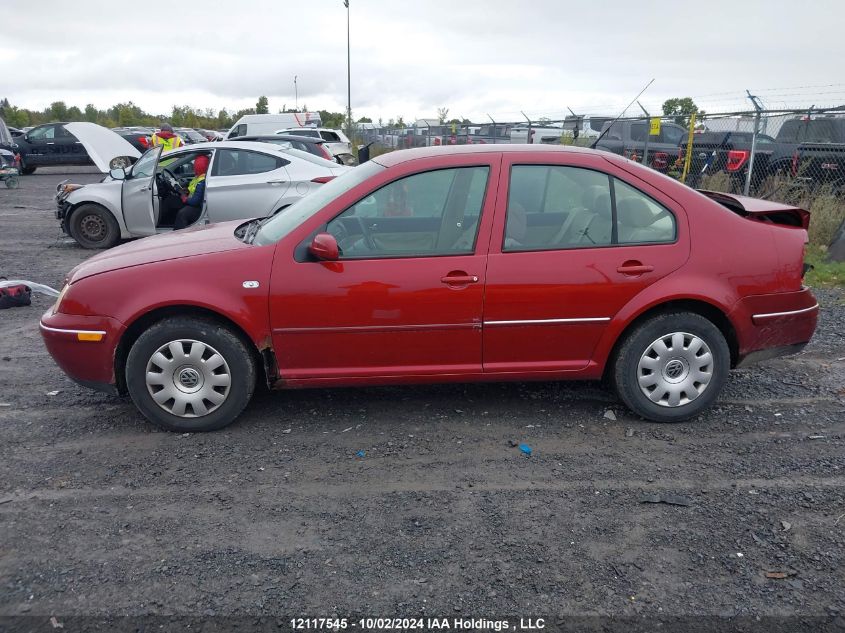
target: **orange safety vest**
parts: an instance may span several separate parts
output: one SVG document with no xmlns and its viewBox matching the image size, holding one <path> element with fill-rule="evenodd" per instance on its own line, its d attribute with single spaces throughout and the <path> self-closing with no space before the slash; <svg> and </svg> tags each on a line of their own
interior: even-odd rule
<svg viewBox="0 0 845 633">
<path fill-rule="evenodd" d="M 163 148 L 161 153 L 165 153 L 179 147 L 183 144 L 181 139 L 177 134 L 170 138 L 162 138 L 156 133 L 151 136 L 151 146 L 156 147 L 160 144 Z"/>
</svg>

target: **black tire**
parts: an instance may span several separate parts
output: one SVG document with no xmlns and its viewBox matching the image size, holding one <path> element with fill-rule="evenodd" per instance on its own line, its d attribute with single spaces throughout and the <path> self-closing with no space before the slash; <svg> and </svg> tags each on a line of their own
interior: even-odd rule
<svg viewBox="0 0 845 633">
<path fill-rule="evenodd" d="M 218 430 L 231 424 L 245 408 L 254 392 L 257 374 L 254 358 L 246 342 L 225 326 L 215 321 L 192 317 L 176 317 L 160 321 L 142 333 L 130 349 L 127 359 L 125 374 L 127 388 L 134 403 L 144 416 L 162 429 L 180 432 L 204 432 Z M 176 341 L 186 341 L 178 344 L 177 349 L 193 351 L 192 345 L 198 344 L 206 350 L 204 360 L 196 362 L 186 355 L 184 361 L 171 354 L 173 360 L 166 358 L 168 368 L 156 365 L 153 357 L 164 347 Z M 173 414 L 179 405 L 174 397 L 159 404 L 154 398 L 153 391 L 166 395 L 171 392 L 177 394 L 182 402 L 190 399 L 203 401 L 200 406 L 209 408 L 207 413 L 201 415 L 189 404 L 184 407 L 184 414 Z M 229 377 L 229 384 L 225 387 L 213 387 L 223 397 L 222 401 L 216 404 L 209 400 L 204 400 L 201 392 L 212 379 L 221 375 L 218 370 Z M 197 389 L 196 384 L 186 387 L 181 380 L 196 366 L 201 385 L 196 393 L 186 395 L 183 389 Z M 149 367 L 162 369 L 161 390 L 157 384 L 148 386 L 148 371 Z M 223 367 L 211 368 L 218 354 L 224 362 Z"/>
<path fill-rule="evenodd" d="M 103 249 L 113 247 L 120 239 L 120 229 L 116 220 L 111 212 L 96 204 L 82 204 L 74 210 L 68 221 L 69 234 L 83 247 L 89 249 Z"/>
<path fill-rule="evenodd" d="M 17 176 L 11 176 L 7 178 L 5 183 L 7 188 L 13 189 L 18 188 L 19 184 L 19 180 Z"/>
<path fill-rule="evenodd" d="M 674 312 L 657 315 L 637 325 L 625 338 L 614 357 L 610 375 L 615 389 L 620 398 L 632 411 L 646 419 L 658 422 L 679 422 L 698 415 L 715 401 L 726 382 L 730 368 L 730 352 L 724 336 L 712 322 L 698 314 L 687 312 Z M 662 355 L 654 349 L 660 339 L 668 350 Z M 682 334 L 682 342 L 677 348 L 670 337 L 674 334 Z M 694 351 L 697 344 L 695 337 L 705 346 Z M 676 404 L 671 403 L 672 392 L 677 398 Z M 694 372 L 690 365 L 701 363 Z M 705 353 L 708 348 L 710 355 L 709 364 Z M 638 382 L 642 374 L 644 387 Z M 649 390 L 651 396 L 645 395 L 644 389 Z M 666 388 L 666 398 L 660 391 Z M 654 397 L 660 400 L 663 404 L 654 402 Z M 655 370 L 649 369 L 647 365 L 655 366 Z M 698 389 L 703 383 L 704 387 L 699 393 Z M 690 398 L 692 392 L 699 394 Z M 653 389 L 649 382 L 655 382 Z"/>
<path fill-rule="evenodd" d="M 22 162 L 20 167 L 20 171 L 22 175 L 31 175 L 36 171 L 37 167 L 33 166 L 27 166 L 26 164 Z"/>
</svg>

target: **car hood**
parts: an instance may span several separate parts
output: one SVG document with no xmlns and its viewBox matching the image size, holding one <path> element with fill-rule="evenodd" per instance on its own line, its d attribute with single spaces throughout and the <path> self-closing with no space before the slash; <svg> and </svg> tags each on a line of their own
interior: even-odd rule
<svg viewBox="0 0 845 633">
<path fill-rule="evenodd" d="M 65 123 L 64 127 L 81 142 L 89 156 L 101 172 L 107 173 L 111 170 L 110 163 L 114 158 L 126 156 L 136 158 L 141 156 L 140 152 L 121 136 L 111 130 L 96 124 L 88 122 Z"/>
<path fill-rule="evenodd" d="M 240 220 L 215 224 L 204 225 L 145 238 L 112 248 L 90 258 L 73 269 L 67 277 L 70 284 L 90 276 L 126 268 L 152 263 L 253 247 L 241 241 L 234 236 L 235 229 L 245 222 Z"/>
</svg>

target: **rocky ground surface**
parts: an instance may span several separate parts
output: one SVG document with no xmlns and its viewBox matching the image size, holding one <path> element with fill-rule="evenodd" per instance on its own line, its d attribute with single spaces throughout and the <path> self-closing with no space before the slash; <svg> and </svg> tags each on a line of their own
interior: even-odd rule
<svg viewBox="0 0 845 633">
<path fill-rule="evenodd" d="M 32 306 L 0 313 L 0 616 L 229 615 L 491 616 L 495 614 L 822 616 L 836 619 L 845 606 L 845 293 L 820 289 L 821 319 L 815 339 L 802 354 L 734 372 L 718 405 L 695 421 L 667 426 L 639 420 L 599 385 L 538 383 L 315 390 L 257 395 L 237 424 L 219 433 L 183 435 L 158 431 L 137 413 L 130 401 L 89 391 L 66 378 L 46 353 L 38 334 L 38 318 L 52 301 L 37 295 Z M 0 274 L 60 286 L 65 272 L 91 254 L 63 237 L 53 214 L 52 189 L 64 178 L 93 183 L 100 176 L 85 169 L 43 170 L 22 179 L 19 190 L 0 189 Z M 686 505 L 642 503 L 643 495 L 678 495 Z M 522 442 L 534 449 L 529 458 L 516 446 Z"/>
</svg>

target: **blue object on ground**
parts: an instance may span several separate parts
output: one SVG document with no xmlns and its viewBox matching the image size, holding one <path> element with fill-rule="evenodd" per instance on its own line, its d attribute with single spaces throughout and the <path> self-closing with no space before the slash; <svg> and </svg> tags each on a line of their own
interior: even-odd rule
<svg viewBox="0 0 845 633">
<path fill-rule="evenodd" d="M 528 456 L 532 455 L 532 448 L 528 445 L 524 443 L 523 443 L 519 445 L 519 450 L 520 448 L 521 452 Z"/>
<path fill-rule="evenodd" d="M 365 451 L 363 450 L 359 450 L 356 454 L 357 456 L 362 458 L 365 457 Z"/>
</svg>

